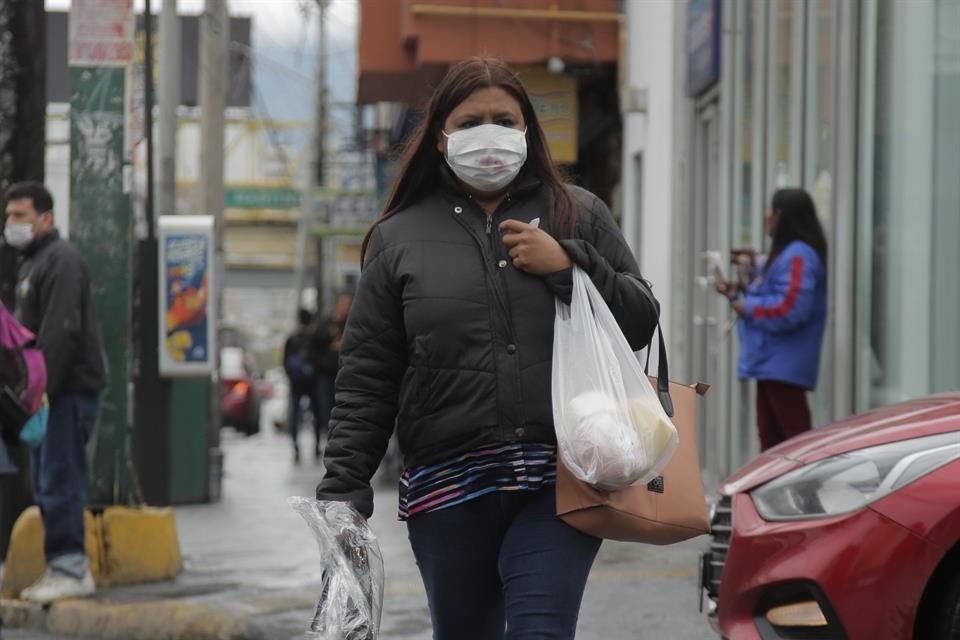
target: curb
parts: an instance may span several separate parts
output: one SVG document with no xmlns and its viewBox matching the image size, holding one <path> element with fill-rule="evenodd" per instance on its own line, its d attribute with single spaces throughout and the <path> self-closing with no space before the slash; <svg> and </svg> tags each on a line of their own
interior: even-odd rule
<svg viewBox="0 0 960 640">
<path fill-rule="evenodd" d="M 90 563 L 90 569 L 98 588 L 113 586 L 155 582 L 174 578 L 181 570 L 182 560 L 173 510 L 169 508 L 140 507 L 136 508 L 109 507 L 96 515 L 88 509 L 84 513 L 85 547 Z M 0 588 L 4 597 L 14 597 L 42 576 L 46 568 L 43 547 L 43 525 L 39 509 L 33 505 L 19 516 L 13 528 Z"/>
<path fill-rule="evenodd" d="M 315 596 L 301 592 L 272 593 L 268 592 L 237 600 L 237 594 L 223 593 L 230 601 L 219 597 L 211 598 L 152 600 L 137 602 L 117 602 L 77 599 L 60 601 L 47 606 L 7 599 L 0 600 L 0 612 L 4 627 L 45 631 L 62 635 L 94 637 L 106 640 L 126 640 L 130 638 L 141 640 L 266 640 L 273 636 L 254 618 L 289 611 L 309 609 L 315 606 Z"/>
</svg>

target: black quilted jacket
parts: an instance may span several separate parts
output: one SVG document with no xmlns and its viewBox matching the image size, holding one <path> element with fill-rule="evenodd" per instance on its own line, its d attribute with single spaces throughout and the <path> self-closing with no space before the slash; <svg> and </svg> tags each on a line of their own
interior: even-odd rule
<svg viewBox="0 0 960 640">
<path fill-rule="evenodd" d="M 555 443 L 551 398 L 552 347 L 556 297 L 569 301 L 572 281 L 570 269 L 540 278 L 515 269 L 500 238 L 499 223 L 510 218 L 528 222 L 539 217 L 548 232 L 545 195 L 537 183 L 515 189 L 491 219 L 465 194 L 447 185 L 377 226 L 369 243 L 363 272 L 345 332 L 325 460 L 326 473 L 316 492 L 320 500 L 347 500 L 368 517 L 373 508 L 371 482 L 395 427 L 407 467 L 443 460 L 487 444 L 519 441 Z M 582 189 L 570 187 L 578 209 L 578 238 L 560 241 L 575 263 L 588 274 L 604 297 L 635 351 L 648 344 L 656 327 L 659 308 L 608 208 L 595 196 Z"/>
</svg>

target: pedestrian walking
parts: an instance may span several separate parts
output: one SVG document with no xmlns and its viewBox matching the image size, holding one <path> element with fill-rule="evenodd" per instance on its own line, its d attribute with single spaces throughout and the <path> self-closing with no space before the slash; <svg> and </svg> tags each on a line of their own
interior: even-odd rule
<svg viewBox="0 0 960 640">
<path fill-rule="evenodd" d="M 757 379 L 757 418 L 761 449 L 766 450 L 811 428 L 812 422 L 806 393 L 815 389 L 818 376 L 822 341 L 826 318 L 826 276 L 827 242 L 812 199 L 803 189 L 781 189 L 776 192 L 766 213 L 766 231 L 773 241 L 768 258 L 754 269 L 755 277 L 747 287 L 717 279 L 716 290 L 728 297 L 739 320 L 740 353 L 738 371 L 740 379 Z"/>
<path fill-rule="evenodd" d="M 86 446 L 93 432 L 99 412 L 100 395 L 106 386 L 106 364 L 87 265 L 77 249 L 61 238 L 55 224 L 53 199 L 47 189 L 37 181 L 14 184 L 6 193 L 4 241 L 22 252 L 23 260 L 18 276 L 16 313 L 21 323 L 36 336 L 36 344 L 41 349 L 47 368 L 47 390 L 50 406 L 46 437 L 31 456 L 35 498 L 41 512 L 45 533 L 44 543 L 47 571 L 39 581 L 22 592 L 21 598 L 46 603 L 60 598 L 86 596 L 95 591 L 84 544 L 84 516 L 87 482 Z"/>
<path fill-rule="evenodd" d="M 339 369 L 339 357 L 343 336 L 353 297 L 351 293 L 344 291 L 338 295 L 331 314 L 318 320 L 312 331 L 311 358 L 317 372 L 316 392 L 317 398 L 317 411 L 314 416 L 314 427 L 316 447 L 314 452 L 318 460 L 321 456 L 323 440 L 326 436 L 327 429 L 334 401 L 335 380 Z"/>
<path fill-rule="evenodd" d="M 283 366 L 289 382 L 289 405 L 288 412 L 289 430 L 292 442 L 295 463 L 299 463 L 301 458 L 298 440 L 300 428 L 304 417 L 304 400 L 310 405 L 315 424 L 320 413 L 317 390 L 317 372 L 311 349 L 313 337 L 313 316 L 309 310 L 300 307 L 297 313 L 297 327 L 285 342 L 283 352 Z M 319 441 L 316 446 L 319 452 Z"/>
<path fill-rule="evenodd" d="M 345 332 L 323 479 L 317 489 L 318 499 L 349 501 L 366 517 L 373 509 L 371 482 L 395 427 L 404 459 L 399 506 L 427 594 L 435 640 L 573 638 L 587 577 L 601 542 L 563 523 L 555 514 L 556 441 L 551 404 L 551 372 L 556 299 L 570 302 L 573 264 L 585 271 L 603 294 L 634 350 L 647 346 L 656 327 L 659 308 L 608 208 L 592 193 L 564 184 L 553 164 L 537 114 L 519 77 L 501 61 L 476 58 L 455 65 L 435 90 L 420 124 L 409 141 L 385 212 L 368 233 L 363 246 L 363 273 Z"/>
</svg>

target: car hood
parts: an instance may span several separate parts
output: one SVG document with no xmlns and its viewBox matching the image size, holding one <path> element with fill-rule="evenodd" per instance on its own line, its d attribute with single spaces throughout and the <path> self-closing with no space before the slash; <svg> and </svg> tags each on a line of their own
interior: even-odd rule
<svg viewBox="0 0 960 640">
<path fill-rule="evenodd" d="M 934 396 L 868 411 L 807 432 L 765 452 L 732 475 L 723 483 L 722 494 L 729 495 L 750 490 L 798 467 L 829 457 L 865 448 L 913 438 L 960 430 L 960 392 Z"/>
</svg>

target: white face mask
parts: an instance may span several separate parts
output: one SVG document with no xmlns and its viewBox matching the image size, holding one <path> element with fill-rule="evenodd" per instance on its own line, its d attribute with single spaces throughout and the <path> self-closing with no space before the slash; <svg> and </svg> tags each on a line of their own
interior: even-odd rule
<svg viewBox="0 0 960 640">
<path fill-rule="evenodd" d="M 446 159 L 449 166 L 457 177 L 472 188 L 484 192 L 496 192 L 508 186 L 517 176 L 527 157 L 527 145 L 524 131 L 492 124 L 487 124 L 457 131 L 449 135 L 444 133 L 447 138 Z"/>
<path fill-rule="evenodd" d="M 21 223 L 7 222 L 4 229 L 4 237 L 7 244 L 16 249 L 24 249 L 30 245 L 34 238 L 33 224 L 29 223 Z"/>
</svg>

